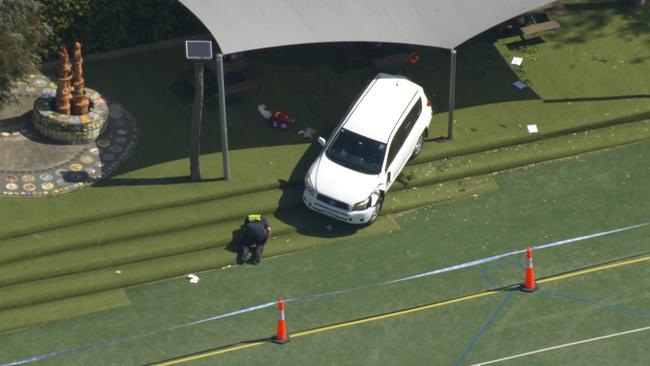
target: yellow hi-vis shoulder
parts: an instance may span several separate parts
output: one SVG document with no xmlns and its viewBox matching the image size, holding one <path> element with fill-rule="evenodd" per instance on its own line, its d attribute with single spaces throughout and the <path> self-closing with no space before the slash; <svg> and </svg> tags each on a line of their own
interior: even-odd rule
<svg viewBox="0 0 650 366">
<path fill-rule="evenodd" d="M 247 218 L 249 222 L 260 222 L 261 220 L 261 214 L 249 214 Z"/>
</svg>

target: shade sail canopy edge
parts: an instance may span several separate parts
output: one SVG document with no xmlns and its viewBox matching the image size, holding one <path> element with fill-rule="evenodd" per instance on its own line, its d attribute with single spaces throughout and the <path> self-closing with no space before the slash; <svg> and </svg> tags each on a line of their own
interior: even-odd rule
<svg viewBox="0 0 650 366">
<path fill-rule="evenodd" d="M 553 2 L 552 0 L 316 0 L 178 0 L 185 6 L 203 23 L 217 41 L 222 53 L 227 54 L 265 48 L 308 43 L 337 42 L 378 42 L 412 44 L 451 49 L 480 33 L 507 20 Z"/>
</svg>

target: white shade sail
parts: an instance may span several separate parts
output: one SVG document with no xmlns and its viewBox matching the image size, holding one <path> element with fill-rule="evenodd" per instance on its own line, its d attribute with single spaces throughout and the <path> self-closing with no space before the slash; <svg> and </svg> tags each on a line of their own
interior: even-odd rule
<svg viewBox="0 0 650 366">
<path fill-rule="evenodd" d="M 178 0 L 198 17 L 211 33 L 225 54 L 270 47 L 309 43 L 332 42 L 379 42 L 413 44 L 451 49 L 480 33 L 502 22 L 552 2 L 552 0 Z"/>
</svg>

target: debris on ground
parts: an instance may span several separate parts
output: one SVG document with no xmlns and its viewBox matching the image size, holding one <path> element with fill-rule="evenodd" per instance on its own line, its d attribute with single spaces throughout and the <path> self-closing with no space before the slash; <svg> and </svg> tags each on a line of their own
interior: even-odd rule
<svg viewBox="0 0 650 366">
<path fill-rule="evenodd" d="M 527 87 L 527 86 L 523 81 L 519 80 L 513 83 L 513 85 L 519 89 L 523 89 Z"/>
<path fill-rule="evenodd" d="M 299 131 L 298 134 L 300 136 L 304 138 L 305 139 L 314 139 L 316 136 L 316 131 L 314 128 L 308 127 L 304 129 Z"/>
<path fill-rule="evenodd" d="M 194 284 L 198 283 L 200 279 L 197 275 L 193 274 L 189 274 L 185 277 L 189 280 L 190 283 Z"/>
</svg>

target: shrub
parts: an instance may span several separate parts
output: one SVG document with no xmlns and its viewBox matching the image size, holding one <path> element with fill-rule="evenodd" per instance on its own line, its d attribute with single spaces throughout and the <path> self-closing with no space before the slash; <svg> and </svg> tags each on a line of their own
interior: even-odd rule
<svg viewBox="0 0 650 366">
<path fill-rule="evenodd" d="M 10 79 L 16 78 L 37 68 L 40 62 L 39 51 L 41 42 L 45 41 L 49 32 L 49 28 L 39 17 L 40 4 L 34 0 L 0 0 L 0 84 L 6 85 Z"/>
<path fill-rule="evenodd" d="M 54 56 L 57 48 L 62 44 L 70 45 L 76 41 L 82 42 L 85 53 L 91 53 L 158 41 L 188 34 L 206 32 L 197 18 L 176 0 L 39 0 L 43 5 L 41 14 L 45 23 L 51 25 L 53 32 L 47 52 L 50 57 Z"/>
</svg>

